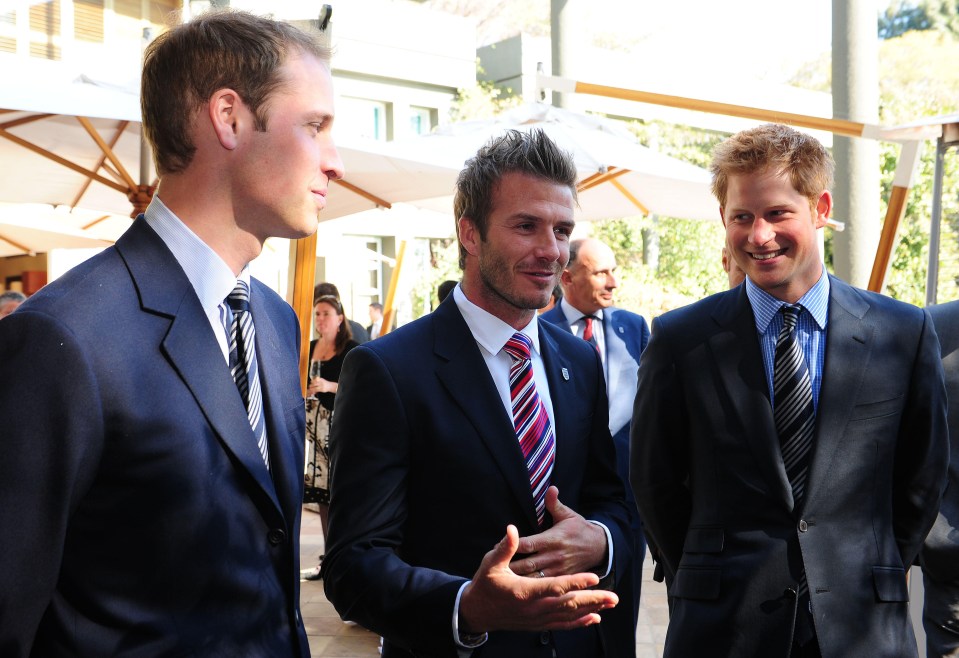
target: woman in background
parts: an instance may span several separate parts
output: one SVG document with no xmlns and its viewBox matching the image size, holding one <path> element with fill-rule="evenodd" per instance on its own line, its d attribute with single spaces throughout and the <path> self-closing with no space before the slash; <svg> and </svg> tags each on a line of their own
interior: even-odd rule
<svg viewBox="0 0 959 658">
<path fill-rule="evenodd" d="M 350 327 L 346 321 L 341 303 L 334 295 L 323 295 L 314 300 L 314 326 L 316 337 L 310 344 L 310 365 L 306 404 L 306 462 L 304 504 L 314 503 L 318 506 L 321 519 L 321 526 L 325 542 L 328 529 L 329 495 L 329 437 L 339 376 L 345 355 L 358 344 L 352 338 Z M 321 577 L 320 565 L 301 574 L 305 580 L 317 580 Z"/>
</svg>

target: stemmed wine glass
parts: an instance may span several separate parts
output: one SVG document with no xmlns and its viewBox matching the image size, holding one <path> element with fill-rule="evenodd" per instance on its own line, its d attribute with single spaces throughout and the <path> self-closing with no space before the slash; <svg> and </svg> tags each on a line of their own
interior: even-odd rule
<svg viewBox="0 0 959 658">
<path fill-rule="evenodd" d="M 317 361 L 311 361 L 309 372 L 309 380 L 311 381 L 315 378 L 321 378 L 321 362 Z M 314 394 L 315 395 L 309 396 L 314 399 L 318 397 Z"/>
</svg>

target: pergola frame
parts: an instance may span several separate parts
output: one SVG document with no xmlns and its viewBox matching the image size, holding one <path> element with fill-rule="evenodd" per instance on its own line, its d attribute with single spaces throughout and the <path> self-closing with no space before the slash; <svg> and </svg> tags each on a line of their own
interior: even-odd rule
<svg viewBox="0 0 959 658">
<path fill-rule="evenodd" d="M 882 292 L 891 263 L 891 256 L 897 241 L 899 225 L 905 211 L 906 203 L 925 140 L 938 139 L 936 178 L 934 188 L 932 234 L 930 242 L 930 264 L 927 285 L 927 303 L 935 303 L 935 286 L 938 268 L 938 228 L 941 211 L 942 175 L 942 156 L 948 148 L 959 147 L 959 115 L 934 118 L 906 126 L 888 127 L 845 120 L 812 116 L 644 91 L 600 85 L 561 77 L 538 74 L 536 78 L 537 90 L 541 93 L 548 90 L 564 93 L 577 93 L 614 98 L 681 109 L 791 125 L 803 128 L 828 131 L 837 135 L 895 142 L 902 144 L 880 238 L 868 286 L 869 291 Z"/>
</svg>

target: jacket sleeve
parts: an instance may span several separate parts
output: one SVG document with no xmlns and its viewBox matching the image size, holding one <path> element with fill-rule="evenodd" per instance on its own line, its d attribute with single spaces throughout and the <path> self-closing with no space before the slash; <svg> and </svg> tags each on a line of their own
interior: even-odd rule
<svg viewBox="0 0 959 658">
<path fill-rule="evenodd" d="M 655 319 L 652 335 L 640 363 L 638 389 L 631 426 L 630 465 L 630 481 L 647 536 L 665 570 L 666 581 L 670 584 L 679 564 L 691 511 L 691 496 L 686 484 L 688 473 L 688 440 L 685 429 L 688 410 L 684 408 L 677 367 L 670 353 L 667 327 L 659 319 Z"/>
<path fill-rule="evenodd" d="M 411 650 L 436 655 L 456 656 L 451 625 L 456 595 L 466 579 L 405 562 L 398 553 L 403 543 L 408 504 L 407 490 L 411 452 L 409 423 L 392 375 L 378 355 L 362 345 L 349 352 L 341 374 L 331 437 L 331 497 L 329 531 L 323 574 L 326 595 L 343 618 L 355 622 Z M 437 535 L 442 536 L 443 528 L 436 528 Z"/>
<path fill-rule="evenodd" d="M 0 656 L 29 656 L 37 629 L 52 597 L 60 570 L 67 528 L 72 510 L 94 477 L 103 448 L 104 426 L 95 379 L 87 358 L 71 333 L 55 318 L 23 308 L 0 322 L 0 414 L 5 419 L 0 432 L 3 456 L 0 460 L 0 587 Z"/>
<path fill-rule="evenodd" d="M 923 310 L 924 322 L 911 375 L 908 395 L 897 441 L 893 482 L 893 526 L 903 565 L 907 566 L 913 563 L 927 534 L 935 521 L 945 485 L 949 458 L 946 394 L 938 340 L 929 313 Z"/>
</svg>

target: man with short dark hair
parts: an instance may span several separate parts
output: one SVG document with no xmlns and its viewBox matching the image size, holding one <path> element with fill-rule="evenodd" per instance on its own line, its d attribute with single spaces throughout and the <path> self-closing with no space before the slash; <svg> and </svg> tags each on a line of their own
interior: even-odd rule
<svg viewBox="0 0 959 658">
<path fill-rule="evenodd" d="M 637 387 L 637 374 L 641 355 L 649 338 L 648 325 L 642 316 L 613 306 L 613 294 L 618 285 L 617 265 L 615 256 L 611 248 L 596 238 L 585 238 L 571 241 L 569 262 L 561 276 L 563 296 L 555 307 L 540 317 L 577 336 L 594 346 L 603 363 L 609 407 L 609 428 L 615 443 L 617 472 L 624 484 L 628 488 L 630 423 Z M 634 559 L 616 591 L 622 602 L 614 609 L 603 612 L 604 624 L 609 626 L 616 643 L 616 655 L 622 658 L 635 655 L 635 641 L 642 582 L 642 566 L 647 546 L 642 525 L 632 493 L 628 490 L 627 497 L 632 534 Z"/>
<path fill-rule="evenodd" d="M 906 574 L 936 516 L 948 464 L 945 392 L 937 336 L 927 311 L 851 286 L 827 274 L 818 247 L 817 230 L 825 226 L 831 210 L 832 158 L 819 141 L 788 126 L 768 124 L 738 133 L 716 147 L 711 168 L 729 253 L 746 274 L 744 284 L 656 318 L 641 365 L 631 438 L 631 482 L 649 539 L 662 558 L 671 606 L 664 658 L 770 658 L 900 658 L 917 655 L 917 647 L 909 616 Z"/>
<path fill-rule="evenodd" d="M 272 289 L 250 277 L 248 265 L 271 236 L 295 239 L 314 233 L 330 180 L 343 176 L 342 165 L 331 137 L 333 102 L 329 52 L 293 26 L 239 12 L 213 12 L 166 31 L 147 47 L 143 70 L 143 127 L 152 144 L 161 183 L 150 205 L 114 245 L 43 288 L 0 325 L 0 413 L 19 418 L 3 429 L 0 481 L 0 653 L 4 656 L 310 656 L 299 608 L 299 532 L 303 486 L 304 410 L 298 373 L 299 333 L 295 312 Z"/>
<path fill-rule="evenodd" d="M 383 305 L 377 302 L 374 302 L 369 305 L 369 313 L 371 324 L 366 328 L 371 340 L 379 337 L 382 329 L 383 315 Z"/>
<path fill-rule="evenodd" d="M 344 362 L 331 441 L 333 472 L 329 543 L 323 569 L 326 594 L 341 615 L 385 637 L 383 657 L 472 655 L 476 658 L 611 658 L 597 614 L 618 602 L 611 589 L 631 559 L 623 486 L 615 472 L 615 454 L 608 428 L 601 359 L 586 343 L 551 325 L 537 322 L 536 310 L 545 305 L 567 259 L 575 198 L 576 172 L 571 160 L 542 133 L 512 131 L 484 146 L 460 174 L 454 204 L 464 269 L 463 281 L 435 311 L 353 351 Z"/>
</svg>

